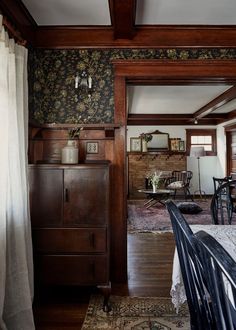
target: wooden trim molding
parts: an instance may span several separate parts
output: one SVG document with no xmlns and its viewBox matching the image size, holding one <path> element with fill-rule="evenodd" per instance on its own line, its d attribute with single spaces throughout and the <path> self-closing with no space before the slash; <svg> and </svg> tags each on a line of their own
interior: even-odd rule
<svg viewBox="0 0 236 330">
<path fill-rule="evenodd" d="M 76 26 L 45 26 L 36 28 L 35 41 L 35 47 L 42 48 L 171 48 L 169 47 L 179 48 L 235 48 L 236 31 L 236 27 L 226 26 L 217 27 L 213 26 L 206 27 L 198 26 L 146 26 L 130 28 L 127 36 L 123 35 L 123 39 L 114 38 L 114 31 L 113 27 L 98 27 L 88 28 Z M 125 36 L 131 38 L 132 35 L 132 39 L 124 39 Z"/>
<path fill-rule="evenodd" d="M 211 136 L 212 138 L 212 151 L 207 151 L 206 154 L 208 156 L 216 156 L 217 154 L 217 146 L 216 133 L 216 129 L 186 129 L 186 152 L 188 156 L 190 154 L 191 142 L 191 136 Z"/>
<path fill-rule="evenodd" d="M 16 25 L 15 26 L 19 31 L 24 39 L 33 44 L 34 40 L 34 32 L 37 26 L 36 22 L 34 20 L 24 5 L 23 2 L 19 1 L 11 0 L 1 0 L 0 3 L 0 8 L 4 16 L 6 16 L 12 24 Z"/>
<path fill-rule="evenodd" d="M 206 83 L 215 84 L 236 84 L 236 60 L 187 60 L 183 60 L 179 61 L 175 60 L 129 60 L 113 60 L 113 64 L 115 69 L 115 75 L 125 77 L 128 84 L 130 79 L 133 84 L 136 79 L 140 82 L 140 81 L 149 79 L 151 81 L 157 79 L 163 80 L 163 84 L 167 84 L 170 79 L 172 83 L 185 82 L 185 84 L 194 84 Z"/>
</svg>

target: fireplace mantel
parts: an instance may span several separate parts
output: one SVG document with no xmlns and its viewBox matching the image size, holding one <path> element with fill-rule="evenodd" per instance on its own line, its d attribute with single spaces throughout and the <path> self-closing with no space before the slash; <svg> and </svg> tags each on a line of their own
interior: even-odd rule
<svg viewBox="0 0 236 330">
<path fill-rule="evenodd" d="M 127 152 L 128 174 L 128 194 L 129 198 L 140 198 L 142 197 L 138 190 L 141 189 L 145 189 L 145 179 L 151 174 L 156 171 L 166 171 L 183 170 L 187 170 L 187 157 L 185 152 L 160 151 L 156 152 L 144 152 L 146 153 L 138 152 Z"/>
</svg>

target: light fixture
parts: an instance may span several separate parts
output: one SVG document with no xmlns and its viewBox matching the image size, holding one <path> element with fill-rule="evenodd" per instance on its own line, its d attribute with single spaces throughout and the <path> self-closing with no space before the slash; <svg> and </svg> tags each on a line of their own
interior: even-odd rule
<svg viewBox="0 0 236 330">
<path fill-rule="evenodd" d="M 204 147 L 200 146 L 192 146 L 190 150 L 190 157 L 194 157 L 197 158 L 198 162 L 198 190 L 194 192 L 194 195 L 197 194 L 202 198 L 202 195 L 205 195 L 205 192 L 201 190 L 201 182 L 200 165 L 200 157 L 202 157 L 206 155 Z"/>
<path fill-rule="evenodd" d="M 194 120 L 194 124 L 197 125 L 198 123 L 198 118 L 195 118 Z"/>
<path fill-rule="evenodd" d="M 83 71 L 80 77 L 78 73 L 76 73 L 75 80 L 75 87 L 77 90 L 80 86 L 81 89 L 85 89 L 87 92 L 92 89 L 92 77 L 87 75 L 85 71 Z"/>
</svg>

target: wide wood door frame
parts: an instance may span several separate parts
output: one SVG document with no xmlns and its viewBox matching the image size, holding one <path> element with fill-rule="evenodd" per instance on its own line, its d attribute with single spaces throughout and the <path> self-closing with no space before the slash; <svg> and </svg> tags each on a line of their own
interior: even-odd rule
<svg viewBox="0 0 236 330">
<path fill-rule="evenodd" d="M 225 126 L 226 144 L 226 173 L 227 175 L 231 175 L 231 173 L 235 173 L 235 169 L 234 171 L 235 166 L 232 165 L 234 165 L 233 162 L 235 162 L 234 157 L 232 150 L 232 142 L 235 141 L 236 131 L 236 124 L 234 123 Z"/>
<path fill-rule="evenodd" d="M 113 281 L 118 282 L 123 282 L 127 280 L 127 208 L 126 155 L 126 137 L 127 115 L 126 92 L 126 86 L 128 83 L 137 84 L 145 83 L 146 84 L 171 84 L 175 85 L 180 84 L 192 85 L 207 84 L 236 84 L 236 60 L 176 60 L 172 61 L 166 60 L 113 60 L 114 70 L 114 102 L 115 106 L 114 123 L 119 125 L 119 129 L 115 130 L 115 138 L 113 171 L 112 212 L 112 248 L 111 257 Z"/>
</svg>

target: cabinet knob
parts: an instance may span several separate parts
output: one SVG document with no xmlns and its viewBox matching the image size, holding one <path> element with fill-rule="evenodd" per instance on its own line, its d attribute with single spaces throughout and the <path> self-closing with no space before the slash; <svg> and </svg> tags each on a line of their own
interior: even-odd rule
<svg viewBox="0 0 236 330">
<path fill-rule="evenodd" d="M 69 202 L 69 192 L 68 188 L 65 188 L 64 191 L 64 200 L 65 202 Z"/>
</svg>

